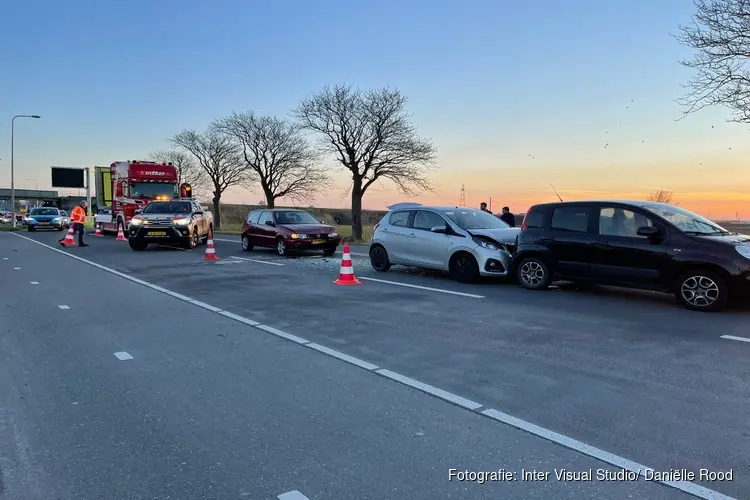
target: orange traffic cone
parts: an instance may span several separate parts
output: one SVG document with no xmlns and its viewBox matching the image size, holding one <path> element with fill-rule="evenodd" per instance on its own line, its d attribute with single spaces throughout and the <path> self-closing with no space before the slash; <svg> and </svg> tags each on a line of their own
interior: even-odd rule
<svg viewBox="0 0 750 500">
<path fill-rule="evenodd" d="M 116 241 L 128 241 L 123 232 L 123 226 L 118 224 L 118 231 Z"/>
<path fill-rule="evenodd" d="M 103 234 L 101 228 L 101 224 L 99 223 L 100 224 L 96 224 L 96 231 L 94 235 L 99 237 L 103 236 Z"/>
<path fill-rule="evenodd" d="M 63 246 L 68 247 L 73 247 L 77 246 L 75 241 L 74 234 L 74 230 L 72 226 L 70 226 L 68 231 L 64 239 L 60 242 Z"/>
<path fill-rule="evenodd" d="M 339 278 L 333 282 L 336 284 L 343 285 L 348 285 L 361 284 L 360 280 L 357 280 L 354 274 L 350 252 L 348 243 L 345 243 L 344 246 Z"/>
<path fill-rule="evenodd" d="M 219 259 L 216 254 L 212 237 L 212 232 L 210 231 L 208 235 L 206 250 L 203 261 L 218 261 Z"/>
</svg>

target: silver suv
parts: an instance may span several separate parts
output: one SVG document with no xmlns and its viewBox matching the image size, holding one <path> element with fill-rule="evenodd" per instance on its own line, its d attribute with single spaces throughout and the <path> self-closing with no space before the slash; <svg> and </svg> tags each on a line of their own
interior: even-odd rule
<svg viewBox="0 0 750 500">
<path fill-rule="evenodd" d="M 453 279 L 462 282 L 474 282 L 481 276 L 507 277 L 511 269 L 511 262 L 520 228 L 512 228 L 492 214 L 471 208 L 435 206 L 423 206 L 417 203 L 401 203 L 388 207 L 389 213 L 375 226 L 369 252 L 372 268 L 377 271 L 386 272 L 393 264 L 447 271 Z"/>
</svg>

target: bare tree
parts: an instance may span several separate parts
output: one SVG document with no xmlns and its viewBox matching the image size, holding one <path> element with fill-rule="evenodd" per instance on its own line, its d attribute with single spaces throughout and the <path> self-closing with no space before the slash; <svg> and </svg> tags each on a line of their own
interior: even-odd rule
<svg viewBox="0 0 750 500">
<path fill-rule="evenodd" d="M 659 189 L 648 195 L 647 200 L 652 202 L 665 203 L 667 204 L 671 202 L 673 198 L 673 193 L 670 191 L 662 189 Z"/>
<path fill-rule="evenodd" d="M 680 26 L 677 38 L 682 44 L 696 51 L 692 59 L 680 63 L 697 72 L 686 86 L 690 91 L 678 102 L 686 108 L 684 115 L 715 105 L 721 105 L 733 110 L 731 121 L 750 124 L 750 4 L 747 0 L 694 0 L 696 11 L 689 26 Z"/>
<path fill-rule="evenodd" d="M 178 184 L 187 183 L 193 187 L 194 194 L 195 193 L 205 190 L 207 178 L 206 172 L 197 163 L 193 155 L 187 152 L 178 150 L 160 150 L 152 153 L 149 156 L 152 160 L 163 163 L 171 163 L 178 168 Z"/>
<path fill-rule="evenodd" d="M 221 228 L 221 221 L 220 204 L 223 193 L 232 186 L 239 186 L 248 181 L 248 173 L 240 157 L 240 152 L 236 145 L 227 137 L 210 130 L 201 134 L 193 130 L 186 130 L 169 139 L 175 146 L 192 155 L 200 168 L 204 171 L 213 190 L 212 202 L 213 206 L 214 226 L 217 229 Z"/>
<path fill-rule="evenodd" d="M 436 149 L 432 142 L 418 136 L 416 126 L 411 123 L 411 116 L 406 111 L 407 98 L 397 90 L 385 88 L 363 92 L 350 86 L 325 87 L 317 93 L 303 100 L 294 112 L 303 127 L 322 136 L 321 144 L 324 152 L 334 155 L 337 162 L 352 173 L 351 191 L 352 233 L 355 240 L 362 240 L 362 200 L 368 188 L 376 182 L 386 179 L 392 181 L 403 194 L 416 195 L 421 191 L 432 191 L 432 186 L 428 178 L 428 173 L 434 165 Z"/>
<path fill-rule="evenodd" d="M 218 120 L 212 125 L 212 129 L 230 137 L 239 145 L 242 157 L 248 169 L 255 174 L 263 190 L 268 208 L 274 208 L 276 199 L 287 198 L 296 201 L 311 201 L 330 180 L 323 169 L 317 163 L 317 156 L 302 135 L 299 126 L 276 117 L 258 116 L 251 112 L 239 114 L 235 113 L 228 117 Z"/>
</svg>

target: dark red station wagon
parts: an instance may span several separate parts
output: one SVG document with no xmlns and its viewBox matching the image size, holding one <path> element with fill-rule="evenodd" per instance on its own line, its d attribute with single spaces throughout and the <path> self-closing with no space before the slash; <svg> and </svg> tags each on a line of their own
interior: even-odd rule
<svg viewBox="0 0 750 500">
<path fill-rule="evenodd" d="M 311 214 L 303 210 L 291 209 L 267 209 L 251 211 L 243 224 L 242 235 L 242 249 L 249 252 L 255 247 L 262 247 L 275 248 L 279 255 L 285 256 L 288 252 L 310 250 L 320 250 L 326 255 L 333 255 L 342 239 L 336 232 L 334 227 L 320 222 Z"/>
</svg>

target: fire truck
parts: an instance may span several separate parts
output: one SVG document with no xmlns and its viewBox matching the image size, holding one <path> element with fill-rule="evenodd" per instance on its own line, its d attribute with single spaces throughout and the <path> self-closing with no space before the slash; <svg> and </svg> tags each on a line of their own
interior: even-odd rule
<svg viewBox="0 0 750 500">
<path fill-rule="evenodd" d="M 128 225 L 137 210 L 141 210 L 152 200 L 168 200 L 182 196 L 178 187 L 178 168 L 171 163 L 162 163 L 134 160 L 113 162 L 109 167 L 95 167 L 95 179 L 97 210 L 95 221 L 101 228 L 103 232 L 117 232 L 120 227 L 127 236 Z"/>
</svg>

